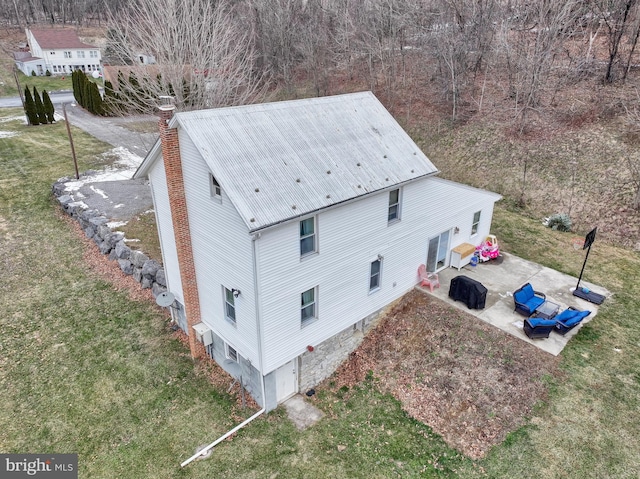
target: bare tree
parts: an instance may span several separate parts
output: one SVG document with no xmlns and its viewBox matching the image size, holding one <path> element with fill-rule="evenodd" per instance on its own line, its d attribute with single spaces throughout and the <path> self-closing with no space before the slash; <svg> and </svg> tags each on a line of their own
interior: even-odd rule
<svg viewBox="0 0 640 479">
<path fill-rule="evenodd" d="M 254 70 L 256 57 L 250 33 L 234 14 L 235 9 L 221 1 L 199 0 L 137 0 L 125 9 L 111 12 L 109 18 L 110 28 L 114 31 L 113 56 L 130 60 L 131 65 L 123 68 L 128 74 L 121 75 L 118 84 L 121 100 L 128 101 L 128 106 L 134 109 L 152 111 L 161 95 L 175 96 L 177 108 L 183 110 L 208 108 L 249 103 L 257 100 L 264 91 L 265 84 L 264 77 Z M 155 57 L 155 64 L 140 64 L 139 58 L 144 55 Z"/>
<path fill-rule="evenodd" d="M 591 13 L 598 22 L 603 25 L 607 41 L 608 53 L 607 69 L 604 78 L 605 83 L 612 83 L 616 78 L 616 70 L 619 69 L 625 78 L 628 71 L 632 56 L 640 36 L 640 30 L 638 26 L 639 5 L 637 0 L 593 0 L 590 2 Z M 629 35 L 629 41 L 626 46 L 627 51 L 625 56 L 625 38 Z"/>
</svg>

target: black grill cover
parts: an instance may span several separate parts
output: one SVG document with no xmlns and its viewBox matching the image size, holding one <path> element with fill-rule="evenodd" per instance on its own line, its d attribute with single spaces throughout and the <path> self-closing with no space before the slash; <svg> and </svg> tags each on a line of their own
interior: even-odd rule
<svg viewBox="0 0 640 479">
<path fill-rule="evenodd" d="M 465 303 L 469 309 L 483 309 L 485 305 L 487 290 L 481 283 L 463 275 L 452 278 L 449 291 L 449 297 L 456 301 L 461 301 Z"/>
</svg>

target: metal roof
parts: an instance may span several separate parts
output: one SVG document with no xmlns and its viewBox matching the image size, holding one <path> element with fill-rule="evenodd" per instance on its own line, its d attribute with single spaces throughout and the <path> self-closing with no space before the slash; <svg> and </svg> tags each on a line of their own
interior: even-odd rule
<svg viewBox="0 0 640 479">
<path fill-rule="evenodd" d="M 438 173 L 437 169 L 371 92 L 353 94 L 225 108 L 176 113 L 170 123 L 170 127 L 180 126 L 192 140 L 225 193 L 241 215 L 251 232 L 425 176 Z M 136 176 L 143 175 L 150 165 L 142 165 Z"/>
</svg>

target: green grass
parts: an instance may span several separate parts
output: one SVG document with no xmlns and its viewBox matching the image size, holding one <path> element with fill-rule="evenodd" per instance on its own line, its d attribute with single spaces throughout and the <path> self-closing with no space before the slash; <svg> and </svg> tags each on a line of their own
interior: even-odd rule
<svg viewBox="0 0 640 479">
<path fill-rule="evenodd" d="M 26 86 L 32 91 L 35 85 L 40 93 L 45 89 L 47 92 L 63 90 L 72 90 L 71 75 L 60 76 L 27 76 L 19 71 L 18 78 L 22 92 Z M 2 75 L 2 78 L 6 79 L 4 85 L 0 86 L 0 97 L 18 96 L 18 91 L 16 83 L 12 73 L 9 71 Z"/>
<path fill-rule="evenodd" d="M 0 450 L 4 452 L 79 452 L 81 478 L 212 478 L 353 478 L 423 477 L 568 478 L 633 478 L 640 469 L 640 331 L 637 322 L 640 288 L 636 279 L 640 266 L 639 254 L 595 242 L 584 277 L 613 291 L 597 316 L 566 347 L 560 360 L 564 378 L 549 381 L 549 399 L 538 406 L 526 426 L 513 432 L 483 460 L 471 461 L 450 448 L 426 426 L 407 417 L 396 400 L 377 391 L 373 377 L 356 387 L 332 392 L 318 387 L 317 403 L 327 417 L 303 433 L 294 428 L 281 408 L 252 422 L 233 439 L 216 446 L 211 459 L 194 462 L 182 470 L 179 465 L 198 445 L 210 443 L 251 413 L 236 408 L 224 390 L 217 390 L 195 369 L 186 349 L 167 332 L 166 317 L 149 304 L 135 301 L 85 269 L 79 242 L 59 215 L 49 192 L 54 179 L 74 173 L 63 124 L 27 127 L 19 119 L 0 123 L 0 130 L 17 132 L 16 136 L 0 139 L 0 262 L 2 266 L 0 327 Z M 496 209 L 493 231 L 506 251 L 578 275 L 584 253 L 572 249 L 573 234 L 554 232 L 516 211 L 501 207 Z M 74 138 L 81 169 L 91 168 L 100 162 L 95 156 L 111 148 L 74 129 Z M 21 115 L 20 109 L 0 111 L 0 120 Z"/>
</svg>

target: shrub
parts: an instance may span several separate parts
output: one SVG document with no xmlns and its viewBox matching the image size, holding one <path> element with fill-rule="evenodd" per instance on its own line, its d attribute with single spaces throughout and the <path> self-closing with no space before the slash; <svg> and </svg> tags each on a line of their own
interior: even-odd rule
<svg viewBox="0 0 640 479">
<path fill-rule="evenodd" d="M 558 213 L 560 214 L 555 214 L 549 217 L 547 221 L 547 226 L 554 230 L 562 231 L 567 232 L 571 230 L 571 220 L 568 214 L 564 213 Z"/>
<path fill-rule="evenodd" d="M 31 72 L 31 76 L 35 76 L 33 77 L 37 76 L 35 70 L 32 70 Z"/>
<path fill-rule="evenodd" d="M 52 75 L 50 71 L 47 69 L 45 73 L 46 76 L 49 77 Z"/>
</svg>

